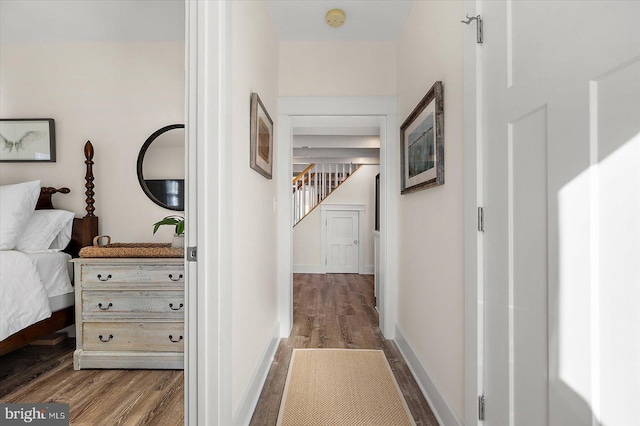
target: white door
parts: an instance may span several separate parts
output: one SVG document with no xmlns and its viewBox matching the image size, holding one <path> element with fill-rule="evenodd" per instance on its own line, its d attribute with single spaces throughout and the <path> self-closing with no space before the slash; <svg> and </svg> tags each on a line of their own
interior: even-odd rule
<svg viewBox="0 0 640 426">
<path fill-rule="evenodd" d="M 640 167 L 640 30 L 636 21 L 640 15 L 639 1 L 507 1 L 481 1 L 479 10 L 484 20 L 484 42 L 480 50 L 481 88 L 481 135 L 483 142 L 483 193 L 485 217 L 484 254 L 484 361 L 485 425 L 639 425 L 636 408 L 640 385 Z"/>
<path fill-rule="evenodd" d="M 326 267 L 325 269 L 327 273 L 358 273 L 359 261 L 359 224 L 357 211 L 327 211 L 326 236 Z"/>
</svg>

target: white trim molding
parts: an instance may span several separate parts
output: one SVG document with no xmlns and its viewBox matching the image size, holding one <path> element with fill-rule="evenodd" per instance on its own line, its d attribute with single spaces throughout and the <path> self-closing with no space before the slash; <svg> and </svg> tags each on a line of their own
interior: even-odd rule
<svg viewBox="0 0 640 426">
<path fill-rule="evenodd" d="M 323 265 L 316 264 L 318 265 L 308 264 L 293 264 L 293 273 L 319 274 L 325 273 Z M 375 275 L 375 265 L 364 265 L 363 272 L 359 272 L 359 274 L 366 275 Z"/>
<path fill-rule="evenodd" d="M 186 19 L 186 99 L 185 126 L 187 142 L 186 165 L 186 183 L 187 203 L 185 213 L 189 226 L 186 230 L 186 245 L 198 247 L 198 257 L 204 261 L 186 263 L 185 366 L 185 425 L 229 424 L 231 420 L 231 287 L 219 284 L 228 282 L 231 270 L 228 258 L 232 241 L 229 229 L 219 224 L 229 222 L 230 209 L 222 207 L 229 205 L 231 194 L 228 183 L 231 151 L 221 142 L 229 140 L 230 125 L 231 31 L 231 6 L 225 2 L 185 2 Z"/>
<path fill-rule="evenodd" d="M 293 264 L 293 273 L 319 274 L 325 274 L 324 265 L 316 264 Z"/>
<path fill-rule="evenodd" d="M 386 338 L 393 339 L 397 317 L 397 284 L 398 280 L 397 253 L 397 231 L 399 191 L 399 165 L 397 103 L 397 98 L 376 97 L 344 98 L 318 97 L 279 97 L 278 137 L 276 152 L 277 158 L 276 162 L 283 166 L 277 168 L 278 206 L 291 206 L 292 146 L 292 138 L 295 127 L 311 125 L 334 125 L 339 122 L 342 127 L 372 126 L 380 128 L 380 172 L 381 178 L 380 209 L 381 227 L 379 280 L 381 295 L 380 303 L 384 304 L 380 317 L 380 329 Z M 293 309 L 292 302 L 293 240 L 292 217 L 292 208 L 280 208 L 278 216 L 278 306 L 282 337 L 287 337 L 291 331 Z"/>
<path fill-rule="evenodd" d="M 482 86 L 482 78 L 480 70 L 482 48 L 476 42 L 476 35 L 474 31 L 464 31 L 464 254 L 465 322 L 464 328 L 465 350 L 464 412 L 467 425 L 482 425 L 478 418 L 478 396 L 483 394 L 483 342 L 484 336 L 482 293 L 483 233 L 478 231 L 477 217 L 478 207 L 482 207 L 482 144 L 479 115 Z M 465 16 L 476 16 L 481 14 L 481 3 L 474 0 L 465 0 L 464 5 Z"/>
<path fill-rule="evenodd" d="M 321 206 L 321 265 L 324 274 L 326 273 L 327 257 L 327 252 L 326 248 L 327 240 L 326 234 L 327 230 L 327 212 L 332 211 L 357 211 L 358 215 L 358 274 L 364 274 L 365 269 L 364 264 L 364 244 L 361 243 L 364 239 L 364 219 L 365 205 L 359 204 L 329 204 L 323 203 Z"/>
<path fill-rule="evenodd" d="M 234 414 L 232 424 L 235 425 L 249 425 L 254 411 L 256 407 L 263 387 L 280 342 L 280 325 L 276 324 L 271 334 L 268 345 L 260 358 L 262 360 L 254 372 L 244 394 L 237 410 Z"/>
<path fill-rule="evenodd" d="M 421 390 L 433 412 L 439 424 L 445 426 L 461 426 L 464 424 L 453 406 L 445 395 L 440 391 L 440 387 L 432 379 L 433 375 L 423 366 L 411 345 L 407 340 L 400 327 L 396 324 L 395 341 L 406 363 L 409 367 Z"/>
</svg>

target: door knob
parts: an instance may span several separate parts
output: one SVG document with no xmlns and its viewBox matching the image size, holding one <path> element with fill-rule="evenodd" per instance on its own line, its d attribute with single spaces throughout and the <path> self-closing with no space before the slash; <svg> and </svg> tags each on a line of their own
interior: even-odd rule
<svg viewBox="0 0 640 426">
<path fill-rule="evenodd" d="M 358 244 L 358 241 L 356 240 L 354 240 L 354 244 Z"/>
</svg>

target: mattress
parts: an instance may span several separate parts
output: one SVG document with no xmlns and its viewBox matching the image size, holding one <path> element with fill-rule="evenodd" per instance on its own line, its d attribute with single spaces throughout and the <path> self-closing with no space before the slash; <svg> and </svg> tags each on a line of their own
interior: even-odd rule
<svg viewBox="0 0 640 426">
<path fill-rule="evenodd" d="M 37 271 L 41 278 L 49 300 L 51 311 L 57 311 L 74 305 L 74 291 L 71 282 L 73 271 L 73 265 L 69 262 L 71 256 L 63 252 L 58 251 L 52 252 L 25 253 L 35 264 Z"/>
<path fill-rule="evenodd" d="M 72 290 L 71 292 L 58 295 L 57 296 L 49 297 L 49 302 L 51 311 L 55 312 L 63 309 L 75 305 L 75 298 L 74 293 Z"/>
</svg>

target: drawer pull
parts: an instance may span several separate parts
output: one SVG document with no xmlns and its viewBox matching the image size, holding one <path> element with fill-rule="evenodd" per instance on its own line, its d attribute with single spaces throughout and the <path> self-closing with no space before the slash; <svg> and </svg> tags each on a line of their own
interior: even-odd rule
<svg viewBox="0 0 640 426">
<path fill-rule="evenodd" d="M 172 303 L 169 304 L 170 309 L 176 311 L 181 309 L 184 305 L 181 303 L 180 303 L 178 308 L 174 308 Z"/>
<path fill-rule="evenodd" d="M 103 279 L 101 274 L 98 274 L 97 277 L 99 281 L 107 281 L 112 278 L 112 275 L 110 274 L 104 279 Z"/>
<path fill-rule="evenodd" d="M 176 343 L 180 342 L 183 338 L 182 334 L 177 340 L 175 340 L 173 339 L 173 335 L 169 335 L 169 337 L 170 341 Z"/>
<path fill-rule="evenodd" d="M 102 342 L 106 342 L 104 343 L 108 342 L 113 339 L 113 335 L 110 334 L 108 338 L 109 339 L 104 340 L 103 337 L 103 335 L 99 335 L 99 340 Z"/>
<path fill-rule="evenodd" d="M 108 304 L 106 308 L 103 308 L 103 304 L 102 303 L 98 303 L 98 308 L 101 310 L 105 311 L 109 309 L 109 308 L 113 306 L 113 304 L 111 303 Z"/>
<path fill-rule="evenodd" d="M 181 273 L 176 279 L 172 278 L 175 276 L 173 274 L 169 274 L 168 276 L 170 280 L 176 282 L 183 278 L 183 276 Z"/>
</svg>

